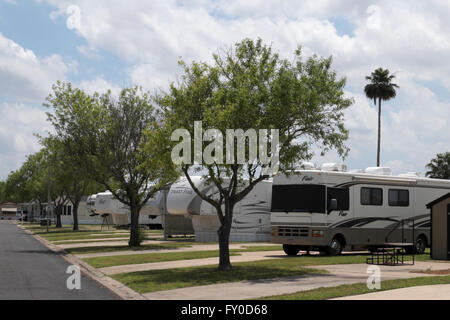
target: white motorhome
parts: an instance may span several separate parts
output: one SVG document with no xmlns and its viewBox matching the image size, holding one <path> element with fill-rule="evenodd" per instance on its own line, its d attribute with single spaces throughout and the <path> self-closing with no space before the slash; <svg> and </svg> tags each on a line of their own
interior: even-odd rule
<svg viewBox="0 0 450 320">
<path fill-rule="evenodd" d="M 230 241 L 268 241 L 270 238 L 270 205 L 272 186 L 272 181 L 263 181 L 255 186 L 255 187 L 243 200 L 236 204 L 233 214 L 233 220 L 230 235 Z M 196 241 L 203 242 L 210 242 L 218 240 L 217 232 L 220 226 L 220 222 L 215 208 L 207 202 L 202 200 L 194 191 L 186 178 L 182 178 L 176 183 L 171 186 L 168 196 L 167 205 L 167 209 L 170 214 L 188 216 L 192 218 Z M 213 195 L 217 194 L 217 188 L 211 185 L 207 185 L 201 176 L 194 176 L 190 178 L 198 190 L 206 194 Z"/>
<path fill-rule="evenodd" d="M 271 212 L 271 242 L 283 245 L 285 252 L 289 255 L 295 255 L 301 250 L 316 250 L 339 255 L 344 248 L 351 250 L 367 249 L 371 250 L 386 243 L 414 243 L 409 249 L 421 254 L 430 243 L 430 214 L 425 205 L 450 191 L 450 181 L 424 178 L 414 173 L 393 176 L 389 168 L 371 168 L 346 173 L 346 166 L 326 163 L 321 170 L 313 169 L 296 171 L 289 175 L 281 174 L 274 177 Z"/>
</svg>

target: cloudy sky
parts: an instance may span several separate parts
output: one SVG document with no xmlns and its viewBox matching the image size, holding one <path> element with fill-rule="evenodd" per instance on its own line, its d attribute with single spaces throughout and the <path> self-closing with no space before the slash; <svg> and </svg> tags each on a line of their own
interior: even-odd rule
<svg viewBox="0 0 450 320">
<path fill-rule="evenodd" d="M 334 68 L 348 79 L 346 94 L 355 98 L 355 104 L 346 112 L 346 125 L 350 132 L 349 146 L 352 150 L 345 162 L 353 169 L 376 165 L 377 109 L 364 95 L 365 76 L 379 66 L 393 71 L 400 87 L 397 98 L 383 104 L 382 147 L 382 165 L 393 167 L 394 173 L 417 171 L 425 173 L 425 165 L 437 153 L 450 151 L 450 21 L 450 2 L 443 0 L 420 1 L 302 0 L 244 0 L 157 0 L 153 1 L 131 0 L 0 0 L 0 179 L 6 178 L 9 172 L 18 168 L 28 154 L 37 151 L 39 147 L 33 133 L 42 133 L 49 129 L 42 104 L 55 80 L 64 80 L 90 91 L 118 90 L 122 87 L 138 84 L 150 89 L 166 87 L 179 73 L 178 58 L 210 61 L 212 53 L 219 48 L 227 47 L 245 37 L 260 38 L 272 45 L 283 57 L 290 58 L 297 45 L 303 45 L 305 55 L 334 56 Z M 331 153 L 322 158 L 317 156 L 314 160 L 318 163 L 340 161 L 335 154 Z"/>
</svg>

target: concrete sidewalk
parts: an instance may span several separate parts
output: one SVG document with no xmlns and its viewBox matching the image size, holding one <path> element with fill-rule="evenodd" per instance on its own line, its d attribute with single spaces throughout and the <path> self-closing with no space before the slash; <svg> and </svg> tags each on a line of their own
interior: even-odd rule
<svg viewBox="0 0 450 320">
<path fill-rule="evenodd" d="M 113 237 L 109 238 L 102 238 L 94 239 L 96 238 L 88 239 L 78 239 L 70 240 L 60 240 L 54 241 L 46 239 L 50 242 L 56 245 L 73 244 L 71 243 L 77 244 L 92 243 L 99 242 L 118 241 L 123 241 L 123 239 L 128 239 L 125 237 Z"/>
<path fill-rule="evenodd" d="M 409 278 L 411 274 L 413 277 L 436 276 L 436 275 L 422 273 L 418 273 L 418 271 L 433 270 L 445 270 L 450 269 L 450 262 L 421 261 L 416 261 L 414 265 L 407 265 L 387 266 L 389 265 L 381 266 L 377 266 L 380 268 L 382 281 L 394 278 Z M 364 264 L 336 264 L 338 265 L 314 266 L 314 268 L 326 270 L 331 273 L 337 275 L 346 275 L 350 274 L 354 275 L 363 276 L 367 279 L 368 276 L 367 269 L 370 265 Z"/>
<path fill-rule="evenodd" d="M 79 244 L 88 243 L 93 242 L 91 243 L 102 241 L 108 242 L 109 241 L 127 241 L 129 240 L 129 236 L 124 235 L 120 234 L 121 235 L 112 235 L 115 237 L 95 238 L 82 239 L 62 240 L 58 240 L 54 241 L 51 239 L 46 239 L 49 241 L 55 244 L 70 244 L 71 242 L 75 243 L 79 242 Z M 160 239 L 161 237 L 157 235 L 151 235 L 147 237 L 151 242 L 151 239 Z"/>
<path fill-rule="evenodd" d="M 218 256 L 213 258 L 171 261 L 140 264 L 125 265 L 100 268 L 97 270 L 107 275 L 113 275 L 115 274 L 154 270 L 172 269 L 189 267 L 213 265 L 218 265 L 219 261 Z M 284 252 L 280 251 L 272 251 L 268 252 L 265 251 L 261 252 L 246 252 L 245 254 L 238 256 L 231 256 L 230 259 L 232 263 L 242 262 L 259 261 L 264 260 L 279 259 L 285 256 Z"/>
<path fill-rule="evenodd" d="M 449 283 L 444 285 L 439 285 L 421 286 L 397 289 L 365 294 L 361 295 L 351 296 L 334 299 L 332 300 L 450 300 L 450 287 Z"/>
<path fill-rule="evenodd" d="M 115 241 L 93 242 L 82 243 L 72 244 L 61 244 L 57 245 L 62 249 L 79 248 L 98 247 L 103 247 L 108 246 L 106 247 L 121 246 L 128 246 L 128 238 L 127 240 L 121 241 Z M 141 243 L 143 244 L 158 244 L 167 243 L 167 241 L 158 241 L 154 240 L 156 241 L 145 241 Z"/>
<path fill-rule="evenodd" d="M 76 256 L 82 259 L 89 258 L 110 256 L 131 255 L 141 254 L 158 253 L 180 252 L 199 251 L 208 251 L 219 250 L 218 244 L 207 244 L 203 245 L 194 243 L 191 247 L 183 247 L 171 249 L 156 249 L 152 250 L 132 251 L 121 251 L 100 253 L 84 254 L 77 254 Z M 244 244 L 230 244 L 230 250 L 237 249 L 244 249 L 247 247 L 263 246 L 272 247 L 276 247 L 279 245 L 275 245 L 264 243 L 248 243 Z"/>
</svg>

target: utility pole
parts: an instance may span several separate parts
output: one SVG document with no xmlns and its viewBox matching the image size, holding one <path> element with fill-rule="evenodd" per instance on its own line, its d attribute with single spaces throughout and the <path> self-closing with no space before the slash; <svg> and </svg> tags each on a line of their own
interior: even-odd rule
<svg viewBox="0 0 450 320">
<path fill-rule="evenodd" d="M 49 227 L 50 219 L 49 215 L 50 209 L 50 165 L 48 165 L 47 176 L 47 212 L 47 222 L 46 220 L 47 228 L 47 234 L 49 231 Z"/>
</svg>

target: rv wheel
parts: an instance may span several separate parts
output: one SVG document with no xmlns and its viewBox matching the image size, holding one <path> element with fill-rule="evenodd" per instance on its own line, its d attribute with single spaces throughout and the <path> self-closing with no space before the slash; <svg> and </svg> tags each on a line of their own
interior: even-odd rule
<svg viewBox="0 0 450 320">
<path fill-rule="evenodd" d="M 426 246 L 426 240 L 424 236 L 419 236 L 416 241 L 414 246 L 409 247 L 405 249 L 405 250 L 407 254 L 422 254 L 425 252 Z"/>
<path fill-rule="evenodd" d="M 299 249 L 297 246 L 291 245 L 283 245 L 283 249 L 285 253 L 289 256 L 296 256 L 300 250 Z"/>
<path fill-rule="evenodd" d="M 333 238 L 327 251 L 329 255 L 336 256 L 334 255 L 339 255 L 341 254 L 343 249 L 343 245 L 340 239 L 336 237 L 337 238 Z"/>
<path fill-rule="evenodd" d="M 415 253 L 418 254 L 423 254 L 425 252 L 426 246 L 426 239 L 425 241 L 424 237 L 420 236 L 416 241 L 415 249 Z"/>
</svg>

